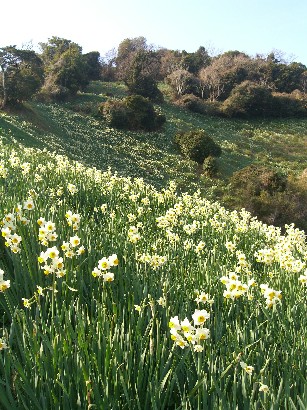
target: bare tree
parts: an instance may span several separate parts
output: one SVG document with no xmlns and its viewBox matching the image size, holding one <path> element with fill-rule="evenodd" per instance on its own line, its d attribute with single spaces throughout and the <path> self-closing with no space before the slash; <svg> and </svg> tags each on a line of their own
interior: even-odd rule
<svg viewBox="0 0 307 410">
<path fill-rule="evenodd" d="M 177 95 L 181 96 L 181 95 L 185 94 L 190 87 L 192 82 L 195 78 L 193 75 L 186 70 L 182 69 L 178 69 L 173 72 L 169 75 L 167 77 L 167 81 L 176 91 Z"/>
</svg>

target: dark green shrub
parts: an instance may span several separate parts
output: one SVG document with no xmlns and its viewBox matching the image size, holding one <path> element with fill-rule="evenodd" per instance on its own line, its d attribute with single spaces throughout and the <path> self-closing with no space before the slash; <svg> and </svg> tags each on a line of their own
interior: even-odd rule
<svg viewBox="0 0 307 410">
<path fill-rule="evenodd" d="M 273 93 L 272 109 L 272 113 L 274 117 L 297 117 L 299 118 L 307 116 L 307 101 L 294 93 L 293 94 L 279 93 Z"/>
<path fill-rule="evenodd" d="M 287 176 L 275 170 L 270 168 L 263 165 L 257 165 L 253 164 L 234 173 L 230 180 L 231 186 L 236 191 L 242 190 L 242 195 L 244 190 L 245 194 L 246 192 L 247 197 L 258 196 L 264 191 L 271 195 L 277 192 L 282 192 L 286 189 L 287 183 Z"/>
<path fill-rule="evenodd" d="M 166 120 L 165 116 L 156 112 L 152 103 L 147 99 L 139 95 L 133 95 L 121 100 L 112 99 L 101 105 L 100 110 L 106 121 L 110 126 L 132 130 L 136 130 L 153 131 L 159 129 L 164 124 Z"/>
<path fill-rule="evenodd" d="M 153 104 L 147 99 L 139 95 L 133 95 L 125 98 L 125 104 L 127 108 L 128 112 L 128 116 L 129 126 L 130 129 L 139 130 L 153 131 L 159 128 L 164 123 L 166 119 L 155 111 Z"/>
<path fill-rule="evenodd" d="M 175 104 L 181 107 L 189 110 L 189 111 L 202 114 L 205 113 L 205 109 L 203 101 L 198 97 L 193 94 L 186 94 L 176 100 Z"/>
<path fill-rule="evenodd" d="M 223 103 L 220 101 L 215 101 L 203 100 L 203 104 L 204 112 L 206 115 L 215 116 L 219 116 L 223 115 L 222 110 Z"/>
<path fill-rule="evenodd" d="M 216 177 L 218 170 L 218 166 L 216 158 L 211 155 L 204 159 L 203 166 L 203 168 L 204 174 L 211 178 L 212 178 Z"/>
<path fill-rule="evenodd" d="M 101 105 L 99 110 L 104 117 L 109 126 L 119 128 L 128 128 L 128 111 L 126 106 L 122 100 L 115 99 L 111 99 Z"/>
<path fill-rule="evenodd" d="M 272 224 L 283 228 L 285 224 L 294 223 L 299 228 L 307 231 L 307 210 L 306 206 L 307 196 L 307 183 L 306 172 L 299 177 L 288 176 L 265 166 L 251 165 L 237 172 L 230 178 L 229 191 L 228 195 L 223 197 L 225 205 L 239 210 L 244 208 L 256 216 L 262 221 L 268 224 Z"/>
<path fill-rule="evenodd" d="M 269 89 L 252 81 L 245 81 L 238 85 L 232 90 L 230 95 L 224 102 L 222 108 L 222 112 L 230 117 L 263 117 L 270 116 L 272 112 L 273 97 Z"/>
<path fill-rule="evenodd" d="M 179 146 L 181 151 L 183 155 L 201 164 L 203 163 L 204 159 L 210 156 L 216 157 L 220 156 L 222 151 L 220 146 L 209 136 L 205 132 L 204 130 L 191 130 L 193 131 L 179 133 L 175 135 L 175 140 Z"/>
<path fill-rule="evenodd" d="M 55 84 L 46 82 L 43 86 L 40 91 L 35 97 L 35 99 L 41 102 L 63 102 L 68 100 L 70 96 L 70 92 L 67 88 L 60 85 Z"/>
</svg>

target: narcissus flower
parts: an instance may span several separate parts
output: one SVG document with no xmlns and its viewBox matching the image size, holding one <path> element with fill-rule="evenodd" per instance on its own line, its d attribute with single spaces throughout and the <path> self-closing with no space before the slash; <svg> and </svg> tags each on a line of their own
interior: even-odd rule
<svg viewBox="0 0 307 410">
<path fill-rule="evenodd" d="M 251 375 L 254 369 L 254 367 L 252 366 L 250 366 L 243 362 L 240 362 L 240 364 L 242 368 L 243 369 L 250 375 Z"/>
<path fill-rule="evenodd" d="M 107 272 L 102 275 L 103 276 L 103 280 L 106 282 L 110 282 L 114 280 L 114 273 L 110 272 Z"/>
<path fill-rule="evenodd" d="M 181 326 L 179 322 L 178 316 L 174 316 L 176 317 L 172 317 L 169 322 L 169 326 L 171 329 L 180 330 L 181 330 Z"/>
<path fill-rule="evenodd" d="M 34 207 L 34 203 L 32 199 L 30 197 L 28 200 L 24 202 L 23 207 L 23 209 L 30 210 L 34 209 L 35 205 Z"/>
<path fill-rule="evenodd" d="M 197 308 L 192 316 L 195 325 L 203 325 L 206 320 L 210 318 L 210 314 L 205 310 L 199 310 Z"/>
<path fill-rule="evenodd" d="M 108 261 L 111 267 L 112 266 L 118 266 L 119 262 L 118 258 L 116 254 L 111 254 L 113 255 L 109 256 Z"/>
<path fill-rule="evenodd" d="M 197 328 L 195 335 L 195 337 L 199 340 L 205 340 L 209 338 L 210 336 L 210 330 L 206 328 Z"/>
<path fill-rule="evenodd" d="M 269 387 L 265 384 L 262 384 L 260 381 L 260 385 L 259 390 L 261 392 L 267 393 L 269 391 Z"/>
<path fill-rule="evenodd" d="M 7 346 L 6 342 L 2 339 L 0 339 L 0 350 L 6 349 L 7 347 Z"/>
<path fill-rule="evenodd" d="M 103 270 L 108 270 L 111 266 L 109 261 L 108 258 L 105 257 L 100 260 L 99 259 L 98 265 L 98 269 Z"/>
<path fill-rule="evenodd" d="M 181 322 L 181 329 L 185 332 L 191 332 L 189 331 L 194 330 L 194 328 L 187 318 L 186 318 L 182 321 Z"/>
<path fill-rule="evenodd" d="M 76 235 L 72 237 L 70 237 L 70 243 L 72 247 L 75 247 L 79 245 L 80 243 L 80 238 Z"/>
<path fill-rule="evenodd" d="M 1 268 L 0 270 L 0 292 L 4 292 L 6 290 L 10 287 L 10 280 L 4 280 L 3 278 L 4 272 Z"/>
</svg>

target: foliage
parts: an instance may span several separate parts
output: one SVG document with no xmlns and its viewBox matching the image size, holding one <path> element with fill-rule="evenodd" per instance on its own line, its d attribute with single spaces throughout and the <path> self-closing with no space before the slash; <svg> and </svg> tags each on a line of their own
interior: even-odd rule
<svg viewBox="0 0 307 410">
<path fill-rule="evenodd" d="M 300 63 L 294 62 L 290 64 L 275 64 L 275 74 L 273 80 L 275 88 L 275 91 L 283 93 L 292 93 L 295 89 L 299 89 L 301 81 L 302 75 L 307 67 Z"/>
<path fill-rule="evenodd" d="M 138 51 L 130 57 L 129 63 L 126 62 L 126 70 L 123 79 L 128 89 L 131 94 L 137 94 L 156 102 L 160 103 L 163 102 L 163 96 L 161 92 L 158 88 L 156 79 L 157 75 L 157 63 L 158 65 L 156 54 L 151 51 Z"/>
<path fill-rule="evenodd" d="M 250 81 L 245 81 L 234 88 L 229 96 L 223 104 L 223 112 L 230 117 L 265 117 L 270 115 L 272 111 L 273 99 L 271 92 L 265 87 Z"/>
<path fill-rule="evenodd" d="M 213 178 L 217 176 L 218 170 L 218 166 L 217 162 L 216 157 L 209 155 L 211 156 L 206 157 L 203 162 L 203 168 L 204 174 L 211 178 Z"/>
<path fill-rule="evenodd" d="M 188 109 L 189 111 L 202 114 L 205 113 L 205 106 L 203 100 L 193 94 L 186 94 L 175 100 L 175 104 L 181 107 Z"/>
<path fill-rule="evenodd" d="M 231 189 L 243 189 L 246 193 L 246 197 L 259 196 L 263 190 L 264 191 L 271 195 L 277 192 L 281 192 L 285 191 L 287 183 L 287 179 L 285 175 L 279 172 L 262 165 L 257 165 L 253 164 L 235 173 L 231 179 Z"/>
<path fill-rule="evenodd" d="M 124 104 L 122 100 L 114 99 L 110 99 L 106 102 L 100 106 L 100 111 L 109 126 L 118 128 L 122 129 L 128 127 L 128 114 L 126 105 Z"/>
<path fill-rule="evenodd" d="M 102 63 L 101 60 L 100 53 L 96 51 L 92 51 L 83 55 L 83 60 L 85 61 L 87 74 L 88 81 L 96 81 L 101 80 Z"/>
<path fill-rule="evenodd" d="M 279 117 L 296 117 L 298 118 L 303 117 L 307 117 L 307 98 L 299 92 L 297 94 L 294 92 L 290 94 L 282 93 L 273 93 L 272 116 Z"/>
<path fill-rule="evenodd" d="M 182 69 L 178 69 L 169 74 L 166 79 L 166 82 L 171 85 L 177 97 L 186 94 L 192 94 L 197 92 L 197 87 L 198 83 L 197 78 L 186 70 Z"/>
<path fill-rule="evenodd" d="M 291 220 L 294 223 L 301 229 L 307 229 L 306 219 L 307 217 L 306 205 L 307 195 L 307 188 L 306 179 L 304 173 L 299 177 L 289 176 L 268 167 L 258 165 L 251 165 L 233 174 L 230 180 L 229 190 L 231 191 L 231 197 L 226 203 L 238 209 L 244 208 L 251 212 L 264 222 L 270 224 L 282 227 Z"/>
<path fill-rule="evenodd" d="M 210 101 L 225 100 L 229 95 L 232 89 L 238 84 L 247 79 L 250 70 L 251 60 L 247 55 L 239 52 L 229 52 L 221 55 L 212 61 L 210 65 L 201 69 L 199 73 L 200 87 L 202 98 L 209 98 Z"/>
<path fill-rule="evenodd" d="M 157 83 L 152 77 L 143 75 L 140 75 L 135 78 L 135 81 L 133 81 L 127 85 L 128 89 L 131 94 L 135 94 L 148 98 L 154 102 L 158 103 L 162 103 L 164 99 L 162 92 L 158 89 L 158 87 Z"/>
<path fill-rule="evenodd" d="M 221 155 L 221 147 L 209 136 L 208 136 L 204 130 L 194 130 L 186 132 L 181 132 L 175 135 L 175 140 L 179 146 L 181 151 L 183 155 L 201 164 L 203 163 L 204 159 L 210 156 L 214 156 L 217 157 Z"/>
<path fill-rule="evenodd" d="M 184 51 L 182 53 L 182 67 L 187 69 L 190 72 L 195 75 L 197 75 L 200 70 L 204 67 L 208 66 L 210 64 L 211 60 L 211 59 L 205 47 L 201 46 L 200 46 L 197 51 L 192 53 L 188 53 Z"/>
<path fill-rule="evenodd" d="M 89 63 L 89 55 L 85 58 L 82 54 L 82 48 L 77 44 L 69 40 L 56 37 L 52 37 L 47 43 L 40 43 L 42 51 L 42 58 L 44 62 L 45 78 L 45 82 L 41 92 L 41 96 L 51 97 L 57 100 L 65 100 L 70 95 L 75 95 L 80 90 L 84 89 L 85 86 L 88 85 L 91 73 Z"/>
<path fill-rule="evenodd" d="M 42 62 L 35 52 L 30 50 L 22 50 L 18 49 L 14 46 L 0 48 L 0 65 L 1 71 L 0 76 L 1 80 L 0 83 L 1 105 L 3 109 L 7 103 L 12 104 L 30 99 L 39 89 L 42 83 L 43 77 Z"/>
<path fill-rule="evenodd" d="M 101 105 L 100 111 L 103 115 L 109 125 L 120 128 L 124 128 L 132 130 L 138 130 L 153 131 L 159 129 L 163 125 L 166 120 L 164 116 L 156 112 L 152 103 L 147 99 L 139 95 L 133 95 L 121 100 L 110 100 Z"/>
</svg>

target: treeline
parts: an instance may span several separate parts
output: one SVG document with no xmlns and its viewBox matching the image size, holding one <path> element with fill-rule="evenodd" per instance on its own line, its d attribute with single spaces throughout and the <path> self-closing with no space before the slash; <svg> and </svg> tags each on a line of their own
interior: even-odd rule
<svg viewBox="0 0 307 410">
<path fill-rule="evenodd" d="M 214 57 L 203 47 L 192 53 L 155 47 L 148 44 L 144 37 L 140 37 L 123 40 L 118 47 L 103 57 L 96 50 L 83 55 L 82 47 L 70 40 L 52 36 L 47 43 L 40 43 L 40 54 L 30 50 L 20 50 L 14 46 L 0 47 L 0 97 L 2 109 L 9 103 L 13 104 L 36 96 L 41 99 L 62 100 L 83 90 L 91 80 L 116 81 L 123 81 L 131 94 L 140 95 L 158 103 L 163 101 L 163 96 L 157 85 L 162 80 L 171 86 L 172 98 L 175 103 L 193 111 L 234 116 L 306 116 L 307 82 L 307 67 L 299 62 L 285 62 L 279 54 L 273 52 L 267 56 L 257 55 L 253 57 L 239 51 L 229 51 Z"/>
<path fill-rule="evenodd" d="M 119 80 L 124 81 L 130 93 L 141 95 L 157 102 L 163 98 L 157 86 L 158 82 L 163 81 L 170 85 L 172 92 L 172 100 L 177 104 L 194 112 L 224 115 L 232 117 L 237 116 L 249 117 L 290 116 L 307 116 L 307 69 L 305 65 L 297 62 L 286 63 L 281 55 L 273 52 L 266 56 L 257 55 L 253 57 L 238 51 L 229 51 L 217 56 L 211 56 L 205 47 L 200 47 L 197 51 L 190 53 L 183 51 L 163 49 L 156 49 L 148 44 L 144 36 L 132 39 L 126 39 L 120 43 L 118 49 L 113 51 L 103 63 L 102 74 L 104 81 L 110 81 Z"/>
</svg>

